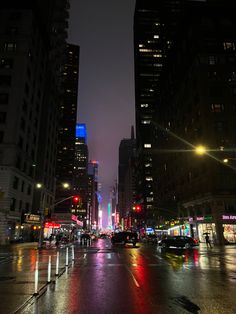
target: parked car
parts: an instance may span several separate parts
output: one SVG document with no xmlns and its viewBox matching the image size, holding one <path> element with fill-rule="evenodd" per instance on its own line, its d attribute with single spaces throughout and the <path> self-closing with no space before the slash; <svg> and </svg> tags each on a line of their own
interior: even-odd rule
<svg viewBox="0 0 236 314">
<path fill-rule="evenodd" d="M 189 249 L 194 247 L 198 245 L 198 241 L 192 238 L 193 237 L 183 236 L 168 236 L 168 237 L 159 241 L 158 244 L 163 248 L 168 248 L 185 249 Z"/>
<path fill-rule="evenodd" d="M 113 245 L 116 244 L 121 244 L 125 245 L 127 243 L 132 243 L 135 248 L 137 241 L 138 243 L 138 234 L 135 232 L 129 232 L 123 231 L 125 232 L 120 232 L 116 233 L 111 237 L 111 241 Z"/>
</svg>

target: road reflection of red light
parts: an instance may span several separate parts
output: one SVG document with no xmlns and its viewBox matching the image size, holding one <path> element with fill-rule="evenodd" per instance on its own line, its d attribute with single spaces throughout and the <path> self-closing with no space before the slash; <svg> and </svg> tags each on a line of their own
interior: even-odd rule
<svg viewBox="0 0 236 314">
<path fill-rule="evenodd" d="M 151 306 L 152 302 L 151 299 L 154 297 L 158 304 L 162 304 L 162 291 L 158 288 L 162 285 L 155 284 L 155 296 L 153 296 L 153 288 L 150 283 L 152 283 L 154 278 L 153 277 L 152 268 L 148 267 L 149 261 L 143 255 L 137 254 L 135 257 L 135 263 L 137 266 L 129 268 L 132 272 L 140 287 L 140 288 L 134 289 L 132 290 L 133 294 L 133 299 L 134 304 L 138 304 L 140 313 L 153 313 L 153 310 Z M 140 294 L 135 292 L 140 291 L 141 288 L 142 290 L 142 294 Z M 145 295 L 145 298 L 141 297 Z"/>
<path fill-rule="evenodd" d="M 193 262 L 195 266 L 198 266 L 199 264 L 199 253 L 198 249 L 194 249 L 190 251 L 186 251 L 184 255 L 183 254 L 184 262 L 185 264 L 189 264 Z"/>
<path fill-rule="evenodd" d="M 30 266 L 30 270 L 33 271 L 35 270 L 35 268 L 37 257 L 37 252 L 34 250 L 30 250 L 30 263 L 31 261 Z"/>
</svg>

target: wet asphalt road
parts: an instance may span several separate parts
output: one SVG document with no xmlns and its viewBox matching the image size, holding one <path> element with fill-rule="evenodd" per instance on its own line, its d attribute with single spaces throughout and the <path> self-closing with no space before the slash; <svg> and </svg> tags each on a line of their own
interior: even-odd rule
<svg viewBox="0 0 236 314">
<path fill-rule="evenodd" d="M 39 254 L 33 245 L 19 245 L 12 249 L 0 250 L 0 314 L 17 313 L 55 313 L 60 314 L 69 313 L 102 313 L 125 313 L 129 314 L 144 313 L 176 314 L 180 313 L 229 314 L 236 314 L 236 246 L 227 246 L 223 248 L 215 247 L 208 249 L 202 243 L 199 248 L 189 252 L 169 251 L 161 252 L 157 246 L 139 243 L 136 248 L 127 245 L 126 247 L 120 246 L 112 247 L 109 240 L 97 240 L 89 248 L 75 243 L 75 259 L 72 263 L 72 251 L 69 247 L 69 267 L 65 268 L 65 247 L 60 248 L 60 276 L 55 278 L 56 248 L 42 250 Z M 34 271 L 37 254 L 39 259 L 39 296 L 32 296 L 34 292 Z M 52 283 L 46 286 L 48 254 L 52 255 Z"/>
</svg>

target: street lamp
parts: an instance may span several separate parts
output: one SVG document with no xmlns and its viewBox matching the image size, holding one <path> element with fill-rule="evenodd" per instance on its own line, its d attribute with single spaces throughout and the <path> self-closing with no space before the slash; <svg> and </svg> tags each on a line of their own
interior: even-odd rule
<svg viewBox="0 0 236 314">
<path fill-rule="evenodd" d="M 64 183 L 62 183 L 63 188 L 67 189 L 70 188 L 70 184 L 66 182 Z"/>
<path fill-rule="evenodd" d="M 42 207 L 41 204 L 41 198 L 40 201 L 40 231 L 39 235 L 38 248 L 42 248 L 43 243 L 44 231 L 44 221 L 45 199 L 45 188 L 44 188 L 42 183 L 37 183 L 36 186 L 37 189 L 42 189 L 43 196 L 42 199 Z"/>
<path fill-rule="evenodd" d="M 206 147 L 202 146 L 203 145 L 199 145 L 195 147 L 195 151 L 197 155 L 202 155 L 206 154 L 206 150 L 207 152 Z"/>
</svg>

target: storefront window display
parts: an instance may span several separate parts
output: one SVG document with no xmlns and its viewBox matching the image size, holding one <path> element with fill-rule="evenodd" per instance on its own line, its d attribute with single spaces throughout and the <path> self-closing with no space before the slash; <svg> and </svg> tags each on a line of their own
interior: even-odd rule
<svg viewBox="0 0 236 314">
<path fill-rule="evenodd" d="M 199 241 L 201 242 L 205 242 L 205 235 L 208 234 L 211 242 L 215 243 L 216 241 L 216 231 L 215 224 L 213 223 L 202 223 L 198 224 L 198 231 Z"/>
<path fill-rule="evenodd" d="M 236 225 L 227 224 L 223 224 L 224 232 L 224 237 L 228 242 L 232 243 L 236 243 Z"/>
</svg>

